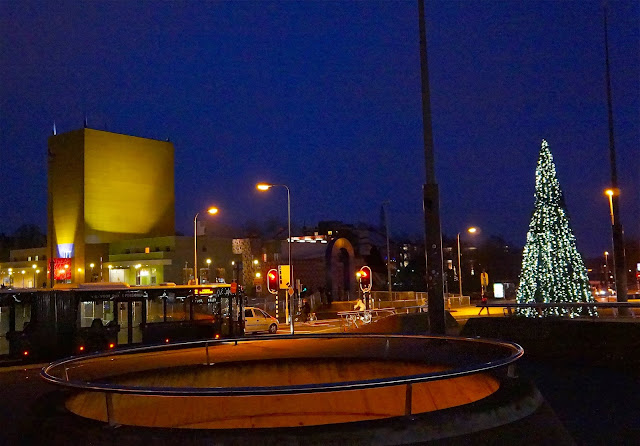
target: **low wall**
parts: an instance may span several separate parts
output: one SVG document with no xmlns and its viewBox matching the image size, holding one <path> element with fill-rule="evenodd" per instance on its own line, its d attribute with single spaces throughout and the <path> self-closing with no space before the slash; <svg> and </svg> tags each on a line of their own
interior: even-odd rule
<svg viewBox="0 0 640 446">
<path fill-rule="evenodd" d="M 524 348 L 528 358 L 604 366 L 625 366 L 640 365 L 640 321 L 632 320 L 624 321 L 616 320 L 553 318 L 503 317 L 499 318 L 472 318 L 467 321 L 461 332 L 462 337 L 480 337 L 504 340 L 518 343 Z"/>
</svg>

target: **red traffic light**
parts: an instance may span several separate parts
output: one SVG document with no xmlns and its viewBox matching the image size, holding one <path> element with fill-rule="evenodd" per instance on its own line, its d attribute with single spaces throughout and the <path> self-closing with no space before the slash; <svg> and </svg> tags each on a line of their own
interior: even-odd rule
<svg viewBox="0 0 640 446">
<path fill-rule="evenodd" d="M 358 271 L 357 275 L 359 279 L 360 287 L 363 292 L 367 292 L 371 290 L 371 270 L 369 266 L 364 266 Z"/>
<path fill-rule="evenodd" d="M 277 269 L 270 269 L 267 274 L 267 287 L 268 291 L 272 294 L 277 294 L 278 290 L 279 284 Z"/>
</svg>

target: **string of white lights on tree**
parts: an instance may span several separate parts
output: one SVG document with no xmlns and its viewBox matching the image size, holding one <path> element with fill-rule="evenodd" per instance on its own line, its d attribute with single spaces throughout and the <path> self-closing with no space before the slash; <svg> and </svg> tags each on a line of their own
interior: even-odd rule
<svg viewBox="0 0 640 446">
<path fill-rule="evenodd" d="M 575 238 L 569 223 L 567 212 L 552 156 L 547 142 L 543 139 L 536 169 L 534 210 L 529 227 L 526 244 L 524 248 L 520 281 L 516 296 L 517 303 L 546 303 L 593 302 L 594 298 L 591 292 L 586 269 L 582 258 L 576 247 Z M 552 307 L 543 309 L 541 314 L 534 308 L 520 308 L 518 313 L 529 317 L 550 316 L 566 316 L 573 317 L 587 314 L 591 316 L 597 315 L 595 307 L 579 307 L 565 308 Z"/>
</svg>

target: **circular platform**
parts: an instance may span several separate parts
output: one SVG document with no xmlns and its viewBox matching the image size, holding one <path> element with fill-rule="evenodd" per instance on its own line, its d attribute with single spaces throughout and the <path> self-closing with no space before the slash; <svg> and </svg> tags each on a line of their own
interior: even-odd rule
<svg viewBox="0 0 640 446">
<path fill-rule="evenodd" d="M 86 418 L 122 425 L 198 429 L 281 428 L 346 423 L 409 416 L 467 405 L 483 399 L 497 391 L 506 369 L 522 355 L 522 349 L 514 344 L 487 340 L 422 336 L 368 335 L 305 335 L 289 337 L 282 336 L 188 343 L 170 346 L 145 347 L 121 352 L 58 361 L 43 369 L 42 376 L 49 381 L 75 389 L 65 403 L 69 411 Z"/>
</svg>

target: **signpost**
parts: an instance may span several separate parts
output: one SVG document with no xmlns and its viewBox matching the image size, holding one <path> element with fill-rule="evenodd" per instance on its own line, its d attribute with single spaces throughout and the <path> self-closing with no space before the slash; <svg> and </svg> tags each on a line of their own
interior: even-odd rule
<svg viewBox="0 0 640 446">
<path fill-rule="evenodd" d="M 483 297 L 485 293 L 485 288 L 488 286 L 489 282 L 488 275 L 487 273 L 483 271 L 480 276 L 481 282 L 481 293 Z"/>
</svg>

